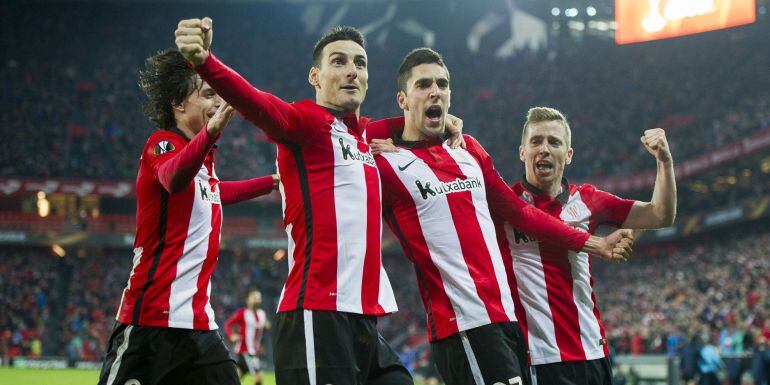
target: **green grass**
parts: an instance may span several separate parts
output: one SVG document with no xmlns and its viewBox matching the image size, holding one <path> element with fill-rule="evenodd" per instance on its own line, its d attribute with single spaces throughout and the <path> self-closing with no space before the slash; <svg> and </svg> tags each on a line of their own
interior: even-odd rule
<svg viewBox="0 0 770 385">
<path fill-rule="evenodd" d="M 93 385 L 97 384 L 99 372 L 91 370 L 71 369 L 20 369 L 0 367 L 0 385 Z M 263 373 L 263 385 L 275 385 L 275 381 L 273 373 Z M 247 375 L 243 379 L 241 383 L 244 385 L 249 385 L 253 384 L 251 377 Z"/>
<path fill-rule="evenodd" d="M 18 369 L 14 368 L 0 367 L 0 385 L 97 385 L 99 372 L 94 370 L 74 369 Z M 275 378 L 273 372 L 263 372 L 263 385 L 275 385 Z M 241 385 L 254 385 L 251 376 L 247 375 L 241 381 Z M 415 385 L 421 385 L 418 381 Z"/>
</svg>

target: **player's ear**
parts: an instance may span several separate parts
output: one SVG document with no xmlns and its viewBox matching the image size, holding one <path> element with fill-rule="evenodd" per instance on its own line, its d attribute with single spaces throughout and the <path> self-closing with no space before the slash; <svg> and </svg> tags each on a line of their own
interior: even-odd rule
<svg viewBox="0 0 770 385">
<path fill-rule="evenodd" d="M 567 151 L 566 164 L 571 164 L 571 161 L 574 153 L 573 148 L 570 147 Z"/>
<path fill-rule="evenodd" d="M 172 104 L 172 109 L 173 109 L 180 112 L 184 112 L 185 110 L 184 106 L 184 102 L 182 103 L 176 104 Z"/>
<path fill-rule="evenodd" d="M 398 90 L 397 95 L 397 102 L 400 108 L 404 110 L 409 110 L 408 105 L 406 99 L 406 93 L 403 91 Z"/>
<path fill-rule="evenodd" d="M 309 73 L 308 78 L 309 83 L 315 87 L 319 87 L 320 86 L 319 81 L 319 70 L 316 66 L 312 66 L 310 69 Z"/>
<path fill-rule="evenodd" d="M 525 162 L 524 151 L 524 146 L 520 146 L 519 149 L 519 157 L 522 162 Z"/>
</svg>

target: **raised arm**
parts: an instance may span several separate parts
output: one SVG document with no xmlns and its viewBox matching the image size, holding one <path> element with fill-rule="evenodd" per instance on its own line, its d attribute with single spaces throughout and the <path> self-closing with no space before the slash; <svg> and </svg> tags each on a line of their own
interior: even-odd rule
<svg viewBox="0 0 770 385">
<path fill-rule="evenodd" d="M 646 130 L 641 140 L 648 152 L 656 157 L 657 167 L 657 173 L 651 201 L 647 202 L 635 201 L 622 227 L 632 229 L 647 229 L 667 227 L 673 225 L 676 214 L 677 198 L 675 176 L 673 162 L 664 129 L 657 128 L 650 130 Z"/>
<path fill-rule="evenodd" d="M 223 205 L 234 204 L 268 194 L 274 190 L 277 186 L 280 178 L 277 174 L 270 175 L 246 180 L 220 182 L 219 185 L 221 201 Z"/>
<path fill-rule="evenodd" d="M 276 141 L 286 141 L 301 143 L 311 135 L 311 127 L 303 122 L 302 115 L 295 106 L 269 93 L 257 89 L 236 72 L 225 65 L 209 52 L 213 34 L 213 24 L 210 18 L 181 20 L 175 33 L 177 48 L 193 66 L 197 73 L 226 101 L 234 107 L 248 121 L 265 131 L 268 137 Z"/>
<path fill-rule="evenodd" d="M 181 151 L 174 153 L 173 149 L 182 147 L 180 142 L 170 147 L 160 148 L 159 152 L 163 152 L 167 154 L 153 154 L 152 164 L 161 185 L 170 193 L 176 193 L 185 189 L 193 179 L 204 162 L 205 158 L 228 123 L 234 111 L 227 103 L 222 103 L 209 121 Z"/>
<path fill-rule="evenodd" d="M 490 210 L 524 233 L 541 241 L 554 244 L 575 251 L 584 251 L 608 260 L 626 260 L 630 253 L 630 246 L 632 242 L 631 233 L 618 233 L 614 235 L 612 240 L 594 236 L 566 225 L 561 221 L 534 207 L 526 204 L 510 189 L 495 169 L 491 158 L 475 139 L 466 136 L 465 140 L 468 146 L 468 150 L 479 160 L 484 176 L 487 199 Z"/>
<path fill-rule="evenodd" d="M 212 137 L 207 130 L 203 129 L 180 151 L 176 154 L 172 154 L 165 159 L 160 159 L 156 164 L 156 169 L 158 181 L 168 192 L 172 194 L 180 192 L 187 188 L 203 164 L 206 156 L 216 142 L 218 136 Z"/>
</svg>

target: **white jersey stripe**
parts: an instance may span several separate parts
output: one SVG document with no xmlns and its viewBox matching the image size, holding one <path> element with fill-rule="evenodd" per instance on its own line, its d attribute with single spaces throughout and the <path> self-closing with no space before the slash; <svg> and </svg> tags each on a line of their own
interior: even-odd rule
<svg viewBox="0 0 770 385">
<path fill-rule="evenodd" d="M 286 225 L 285 230 L 287 234 L 288 243 L 287 247 L 287 251 L 288 271 L 291 271 L 293 267 L 295 262 L 294 253 L 296 248 L 294 239 L 292 235 L 293 224 L 289 223 L 291 224 Z M 278 304 L 282 303 L 285 294 L 286 288 L 286 282 L 282 288 L 279 299 Z M 283 195 L 282 191 L 282 202 L 284 202 Z"/>
<path fill-rule="evenodd" d="M 306 351 L 306 359 L 309 382 L 310 385 L 316 385 L 316 369 L 314 345 L 313 322 L 312 310 L 303 310 L 304 322 L 304 328 Z"/>
<path fill-rule="evenodd" d="M 215 319 L 215 314 L 212 306 L 211 305 L 211 296 L 212 282 L 210 278 L 207 284 L 207 300 L 205 305 L 204 310 L 207 316 L 209 330 L 214 330 L 218 328 Z"/>
<path fill-rule="evenodd" d="M 339 151 L 334 151 L 334 193 L 335 215 L 338 235 L 337 244 L 337 278 L 336 305 L 338 311 L 357 313 L 362 313 L 362 298 L 363 274 L 367 243 L 367 222 L 360 219 L 368 213 L 367 202 L 363 193 L 367 189 L 364 164 L 360 162 L 350 162 L 344 158 L 359 154 L 357 140 L 354 136 L 349 133 L 347 128 L 338 118 L 332 124 L 330 139 L 332 147 L 343 149 Z"/>
<path fill-rule="evenodd" d="M 248 353 L 253 355 L 257 353 L 256 351 L 255 340 L 257 325 L 257 321 L 254 312 L 248 308 L 243 311 L 245 327 L 245 332 L 243 337 L 246 344 L 247 349 Z"/>
<path fill-rule="evenodd" d="M 129 345 L 130 334 L 134 326 L 129 324 L 123 332 L 123 341 L 117 350 L 115 360 L 112 365 L 110 369 L 110 373 L 108 377 L 106 385 L 111 385 L 114 383 L 122 362 L 122 358 Z"/>
<path fill-rule="evenodd" d="M 560 352 L 556 344 L 555 329 L 547 296 L 545 276 L 540 253 L 533 253 L 525 258 L 518 254 L 518 250 L 511 247 L 515 244 L 513 238 L 513 229 L 506 222 L 505 227 L 509 245 L 513 259 L 513 266 L 518 285 L 518 291 L 527 320 L 527 331 L 531 358 L 533 363 L 538 363 L 543 360 L 554 361 L 559 361 L 561 357 Z"/>
<path fill-rule="evenodd" d="M 502 305 L 505 312 L 510 321 L 516 321 L 515 307 L 503 260 L 498 243 L 495 231 L 495 226 L 490 214 L 486 196 L 486 189 L 472 190 L 472 200 L 478 222 L 481 228 L 486 248 L 489 252 L 495 275 L 500 292 Z M 461 149 L 452 149 L 445 143 L 444 147 L 447 151 L 457 163 L 463 174 L 469 179 L 474 178 L 483 181 L 484 177 L 480 165 L 477 160 L 466 151 Z"/>
<path fill-rule="evenodd" d="M 463 347 L 470 366 L 473 377 L 476 385 L 485 385 L 484 382 L 482 373 L 477 360 L 471 346 L 467 336 L 466 332 L 461 332 L 460 334 Z"/>
<path fill-rule="evenodd" d="M 429 220 L 448 218 L 452 216 L 446 195 L 432 197 L 426 204 L 417 205 L 417 213 L 422 231 L 433 263 L 439 271 L 444 289 L 452 305 L 459 331 L 485 325 L 491 322 L 487 311 L 476 290 L 476 285 L 466 265 L 457 231 L 451 219 L 448 223 L 442 221 L 442 226 L 436 226 Z M 439 186 L 441 182 L 428 165 L 418 159 L 410 167 L 410 173 L 396 173 L 401 182 L 406 186 L 415 186 L 418 176 L 421 183 L 430 183 L 434 186 Z M 386 153 L 382 156 L 390 163 L 393 169 L 397 169 L 399 161 L 405 164 L 417 157 L 410 152 L 402 151 L 396 153 Z"/>
<path fill-rule="evenodd" d="M 188 232 L 184 245 L 183 252 L 176 266 L 176 276 L 170 287 L 168 327 L 194 328 L 194 320 L 193 297 L 198 290 L 197 282 L 208 252 L 210 235 L 212 231 L 212 213 L 211 204 L 203 199 L 200 185 L 208 186 L 208 176 L 203 166 L 198 174 L 198 178 L 194 181 L 195 195 L 191 211 Z M 209 318 L 213 324 L 213 311 Z M 212 329 L 216 329 L 216 323 Z"/>
<path fill-rule="evenodd" d="M 573 280 L 573 300 L 577 308 L 581 342 L 587 360 L 597 359 L 605 356 L 603 347 L 600 343 L 601 337 L 599 323 L 593 311 L 595 305 L 592 299 L 592 288 L 590 282 L 589 257 L 587 253 L 579 253 L 569 252 L 571 268 L 571 273 Z M 588 231 L 588 223 L 591 215 L 590 211 L 583 201 L 580 193 L 571 195 L 568 204 L 575 209 L 570 212 L 562 211 L 560 217 L 563 221 L 574 220 L 574 213 L 578 213 L 577 217 L 581 222 L 579 228 Z"/>
</svg>

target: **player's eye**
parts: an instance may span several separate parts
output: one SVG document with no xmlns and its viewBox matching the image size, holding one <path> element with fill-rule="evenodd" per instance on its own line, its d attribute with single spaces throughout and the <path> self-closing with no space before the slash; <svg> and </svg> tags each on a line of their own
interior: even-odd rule
<svg viewBox="0 0 770 385">
<path fill-rule="evenodd" d="M 437 81 L 437 84 L 439 88 L 444 89 L 448 88 L 449 84 L 448 80 L 444 79 L 441 79 Z"/>
<path fill-rule="evenodd" d="M 362 60 L 358 60 L 357 62 L 356 60 L 356 66 L 360 68 L 366 68 L 367 64 L 366 61 Z"/>
<path fill-rule="evenodd" d="M 339 58 L 335 58 L 331 60 L 332 64 L 337 65 L 344 65 L 344 60 L 338 57 Z"/>
</svg>

